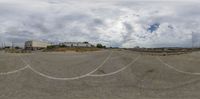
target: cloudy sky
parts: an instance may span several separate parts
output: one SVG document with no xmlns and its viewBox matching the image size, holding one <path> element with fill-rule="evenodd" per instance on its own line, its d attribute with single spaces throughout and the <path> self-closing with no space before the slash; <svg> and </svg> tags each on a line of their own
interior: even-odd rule
<svg viewBox="0 0 200 99">
<path fill-rule="evenodd" d="M 192 47 L 192 41 L 195 46 L 200 46 L 200 2 L 196 1 L 186 0 L 167 1 L 161 0 L 154 1 L 148 0 L 138 1 L 140 0 L 0 0 L 0 43 L 5 42 L 9 45 L 9 42 L 14 42 L 17 44 L 23 44 L 24 41 L 29 40 L 39 40 L 53 42 L 76 41 L 88 41 L 92 43 L 102 43 L 108 46 L 129 47 L 139 46 L 144 47 Z"/>
</svg>

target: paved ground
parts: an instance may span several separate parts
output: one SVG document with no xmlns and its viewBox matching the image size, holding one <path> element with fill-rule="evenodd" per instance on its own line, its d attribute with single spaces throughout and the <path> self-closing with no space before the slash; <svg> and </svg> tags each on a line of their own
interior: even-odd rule
<svg viewBox="0 0 200 99">
<path fill-rule="evenodd" d="M 29 54 L 7 54 L 0 51 L 0 99 L 199 99 L 200 97 L 200 66 L 199 68 L 200 60 L 200 53 L 198 52 L 185 55 L 171 56 L 165 56 L 159 57 L 142 55 L 129 51 L 119 51 L 103 50 L 105 51 L 82 53 L 74 53 L 70 52 L 66 53 L 41 53 L 41 52 Z"/>
</svg>

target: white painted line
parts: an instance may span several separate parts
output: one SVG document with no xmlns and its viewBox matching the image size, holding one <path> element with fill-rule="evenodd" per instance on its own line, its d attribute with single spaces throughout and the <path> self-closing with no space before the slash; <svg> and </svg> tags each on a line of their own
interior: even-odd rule
<svg viewBox="0 0 200 99">
<path fill-rule="evenodd" d="M 26 66 L 17 70 L 10 71 L 5 73 L 0 73 L 0 75 L 3 75 L 1 76 L 6 75 L 13 74 L 24 70 L 28 68 L 28 66 Z"/>
<path fill-rule="evenodd" d="M 24 70 L 28 68 L 28 65 L 27 65 L 24 67 L 16 70 L 5 72 L 0 72 L 0 76 L 8 75 L 12 74 L 23 71 Z M 21 59 L 20 55 L 16 54 L 15 55 L 20 57 Z"/>
<path fill-rule="evenodd" d="M 102 77 L 114 75 L 125 70 L 126 69 L 136 62 L 140 57 L 141 56 L 137 56 L 136 59 L 135 59 L 129 63 L 129 64 L 122 68 L 114 72 L 109 73 L 105 74 L 92 74 L 88 76 L 95 77 Z"/>
<path fill-rule="evenodd" d="M 190 75 L 200 75 L 200 73 L 195 73 L 183 71 L 178 69 L 173 66 L 168 64 L 165 62 L 159 57 L 157 57 L 158 60 L 166 66 L 171 69 L 177 72 Z"/>
<path fill-rule="evenodd" d="M 50 76 L 45 74 L 38 71 L 33 68 L 28 64 L 28 68 L 30 69 L 35 73 L 43 77 L 50 79 L 57 80 L 61 80 L 65 81 L 74 80 L 80 79 L 86 77 L 87 77 L 98 70 L 100 68 L 109 60 L 113 52 L 113 50 L 107 57 L 97 68 L 90 72 L 84 75 L 79 76 L 70 78 L 62 78 Z M 26 63 L 27 63 L 25 60 L 23 61 Z"/>
</svg>

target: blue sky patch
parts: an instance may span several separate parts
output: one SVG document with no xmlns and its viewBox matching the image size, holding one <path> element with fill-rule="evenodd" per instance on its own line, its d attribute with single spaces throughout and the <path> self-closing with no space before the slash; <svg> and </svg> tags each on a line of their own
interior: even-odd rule
<svg viewBox="0 0 200 99">
<path fill-rule="evenodd" d="M 150 27 L 148 29 L 149 32 L 151 33 L 155 31 L 159 28 L 160 24 L 158 23 L 157 23 L 150 25 Z"/>
</svg>

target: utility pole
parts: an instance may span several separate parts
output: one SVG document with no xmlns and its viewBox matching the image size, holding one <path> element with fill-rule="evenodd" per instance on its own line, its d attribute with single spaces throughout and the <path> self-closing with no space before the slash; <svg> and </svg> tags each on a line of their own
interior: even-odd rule
<svg viewBox="0 0 200 99">
<path fill-rule="evenodd" d="M 194 37 L 193 39 L 194 32 L 192 32 L 191 42 L 192 44 L 192 48 L 194 48 Z"/>
<path fill-rule="evenodd" d="M 14 42 L 12 42 L 12 49 L 14 49 Z"/>
<path fill-rule="evenodd" d="M 3 49 L 4 48 L 3 41 L 2 44 L 1 48 Z"/>
<path fill-rule="evenodd" d="M 6 47 L 6 43 L 4 41 L 4 49 Z"/>
</svg>

